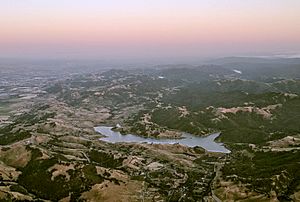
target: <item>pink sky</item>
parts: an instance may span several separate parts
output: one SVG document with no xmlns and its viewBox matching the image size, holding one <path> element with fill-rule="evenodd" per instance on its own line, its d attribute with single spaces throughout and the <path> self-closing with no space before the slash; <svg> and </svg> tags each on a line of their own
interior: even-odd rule
<svg viewBox="0 0 300 202">
<path fill-rule="evenodd" d="M 73 1 L 69 0 L 56 1 L 41 3 L 36 0 L 28 0 L 22 3 L 18 1 L 8 1 L 0 4 L 0 55 L 23 56 L 39 56 L 76 57 L 148 57 L 188 57 L 240 55 L 247 54 L 274 53 L 294 52 L 300 50 L 300 3 L 296 0 L 259 0 L 247 1 L 227 0 L 195 1 L 191 0 L 185 1 L 163 1 L 153 0 L 154 3 L 143 3 L 134 0 L 121 2 L 114 0 L 110 3 L 101 3 L 91 0 L 88 4 L 78 0 Z"/>
</svg>

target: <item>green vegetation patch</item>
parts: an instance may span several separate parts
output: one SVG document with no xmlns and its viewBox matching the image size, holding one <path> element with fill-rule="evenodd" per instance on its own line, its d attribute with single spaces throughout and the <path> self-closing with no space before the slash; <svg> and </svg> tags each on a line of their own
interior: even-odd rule
<svg viewBox="0 0 300 202">
<path fill-rule="evenodd" d="M 244 150 L 237 152 L 233 155 L 233 159 L 223 167 L 222 171 L 224 176 L 231 179 L 241 181 L 251 185 L 247 186 L 252 190 L 268 195 L 270 191 L 275 190 L 278 195 L 283 198 L 288 198 L 300 184 L 300 171 L 299 167 L 300 163 L 300 152 L 296 150 L 288 152 L 255 152 L 253 153 L 248 150 Z M 234 176 L 238 176 L 238 179 L 234 178 Z"/>
<path fill-rule="evenodd" d="M 28 138 L 31 137 L 31 133 L 28 131 L 23 131 L 23 130 L 16 132 L 12 133 L 14 132 L 9 132 L 1 135 L 1 129 L 0 131 L 0 145 L 7 145 L 23 140 Z"/>
<path fill-rule="evenodd" d="M 75 170 L 71 169 L 66 172 L 70 175 L 70 179 L 68 180 L 63 176 L 59 175 L 52 179 L 52 174 L 49 170 L 49 168 L 59 163 L 59 158 L 53 157 L 54 158 L 41 160 L 36 159 L 32 160 L 26 167 L 21 170 L 22 172 L 17 182 L 29 192 L 40 198 L 54 201 L 58 201 L 58 200 L 68 196 L 71 194 L 71 197 L 76 198 L 83 192 L 90 189 L 94 184 L 103 182 L 104 178 L 98 174 L 94 165 L 79 166 L 75 166 Z"/>
<path fill-rule="evenodd" d="M 92 161 L 103 167 L 108 168 L 115 168 L 121 166 L 124 159 L 123 158 L 115 159 L 113 155 L 105 152 L 94 150 L 93 150 L 89 152 L 88 155 L 91 161 Z"/>
</svg>

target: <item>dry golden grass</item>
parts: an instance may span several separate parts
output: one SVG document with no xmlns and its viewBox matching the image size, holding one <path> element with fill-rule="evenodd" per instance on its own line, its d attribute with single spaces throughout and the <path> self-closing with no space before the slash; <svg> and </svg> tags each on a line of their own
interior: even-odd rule
<svg viewBox="0 0 300 202">
<path fill-rule="evenodd" d="M 9 149 L 5 151 L 1 150 L 0 151 L 0 160 L 1 160 L 6 164 L 13 167 L 25 167 L 30 160 L 31 158 L 31 151 L 26 150 L 26 148 L 25 146 L 20 144 L 15 144 L 17 145 L 14 145 Z"/>
<path fill-rule="evenodd" d="M 73 164 L 67 165 L 55 164 L 55 165 L 49 168 L 48 171 L 52 172 L 52 175 L 51 180 L 52 180 L 56 179 L 54 178 L 61 175 L 65 177 L 68 182 L 70 180 L 70 176 L 67 171 L 70 170 L 75 170 L 75 168 Z"/>
<path fill-rule="evenodd" d="M 22 173 L 20 171 L 16 171 L 16 169 L 12 167 L 6 165 L 1 162 L 0 163 L 0 176 L 1 176 L 3 180 L 15 180 L 13 181 L 17 180 L 18 176 Z"/>
<path fill-rule="evenodd" d="M 82 194 L 81 199 L 84 199 L 89 202 L 96 202 L 100 201 L 105 202 L 120 202 L 137 201 L 141 201 L 139 200 L 140 194 L 139 196 L 139 191 L 142 190 L 142 185 L 140 182 L 134 181 L 128 181 L 124 183 L 121 183 L 121 185 L 117 185 L 111 182 L 107 181 L 103 182 L 104 183 L 94 185 L 91 190 L 87 191 Z"/>
<path fill-rule="evenodd" d="M 268 197 L 264 195 L 250 190 L 246 188 L 244 184 L 237 184 L 233 182 L 229 181 L 221 181 L 218 187 L 219 188 L 216 188 L 214 192 L 216 196 L 220 199 L 225 202 L 244 201 L 250 202 L 251 201 L 272 202 L 276 202 L 278 201 L 275 193 L 269 199 Z"/>
</svg>

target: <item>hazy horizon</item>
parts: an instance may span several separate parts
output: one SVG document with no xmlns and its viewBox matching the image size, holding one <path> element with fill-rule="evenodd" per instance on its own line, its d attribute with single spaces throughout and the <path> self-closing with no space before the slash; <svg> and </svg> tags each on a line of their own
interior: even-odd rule
<svg viewBox="0 0 300 202">
<path fill-rule="evenodd" d="M 300 11 L 300 2 L 295 0 L 257 0 L 249 1 L 227 0 L 198 1 L 194 0 L 183 1 L 157 0 L 142 2 L 137 0 L 125 1 L 115 0 L 107 2 L 92 0 L 88 1 L 70 0 L 39 1 L 35 0 L 17 1 L 5 0 L 0 2 L 0 57 L 33 58 L 70 58 L 74 59 L 127 60 L 147 60 L 154 59 L 158 60 L 183 61 L 191 59 L 233 56 L 297 55 L 300 51 Z"/>
</svg>

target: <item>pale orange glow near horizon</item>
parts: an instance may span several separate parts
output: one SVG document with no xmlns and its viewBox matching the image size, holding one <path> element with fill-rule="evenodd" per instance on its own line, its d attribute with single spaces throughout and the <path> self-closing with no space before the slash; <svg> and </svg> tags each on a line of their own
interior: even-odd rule
<svg viewBox="0 0 300 202">
<path fill-rule="evenodd" d="M 120 7 L 114 8 L 114 5 L 107 5 L 110 9 L 102 8 L 100 3 L 95 3 L 95 8 L 87 7 L 80 8 L 79 3 L 74 2 L 76 7 L 67 8 L 71 1 L 64 0 L 65 5 L 39 6 L 34 7 L 35 0 L 29 0 L 33 5 L 26 5 L 10 4 L 0 15 L 0 24 L 1 28 L 0 37 L 0 53 L 9 52 L 19 54 L 33 54 L 37 52 L 45 52 L 45 54 L 54 54 L 58 52 L 68 55 L 68 51 L 72 50 L 71 55 L 77 52 L 79 54 L 86 53 L 101 57 L 101 55 L 119 56 L 126 53 L 147 56 L 147 51 L 151 54 L 164 55 L 166 51 L 170 51 L 169 55 L 180 56 L 182 48 L 190 50 L 182 54 L 192 54 L 192 56 L 203 55 L 250 53 L 272 51 L 276 52 L 285 51 L 296 51 L 300 49 L 300 12 L 298 12 L 300 4 L 290 0 L 286 4 L 277 2 L 274 6 L 256 3 L 247 3 L 243 4 L 239 2 L 239 7 L 234 4 L 238 1 L 223 1 L 219 4 L 197 3 L 181 8 L 182 3 L 170 6 L 154 4 L 158 10 L 148 9 L 140 5 L 136 8 L 129 7 L 125 8 Z"/>
</svg>

